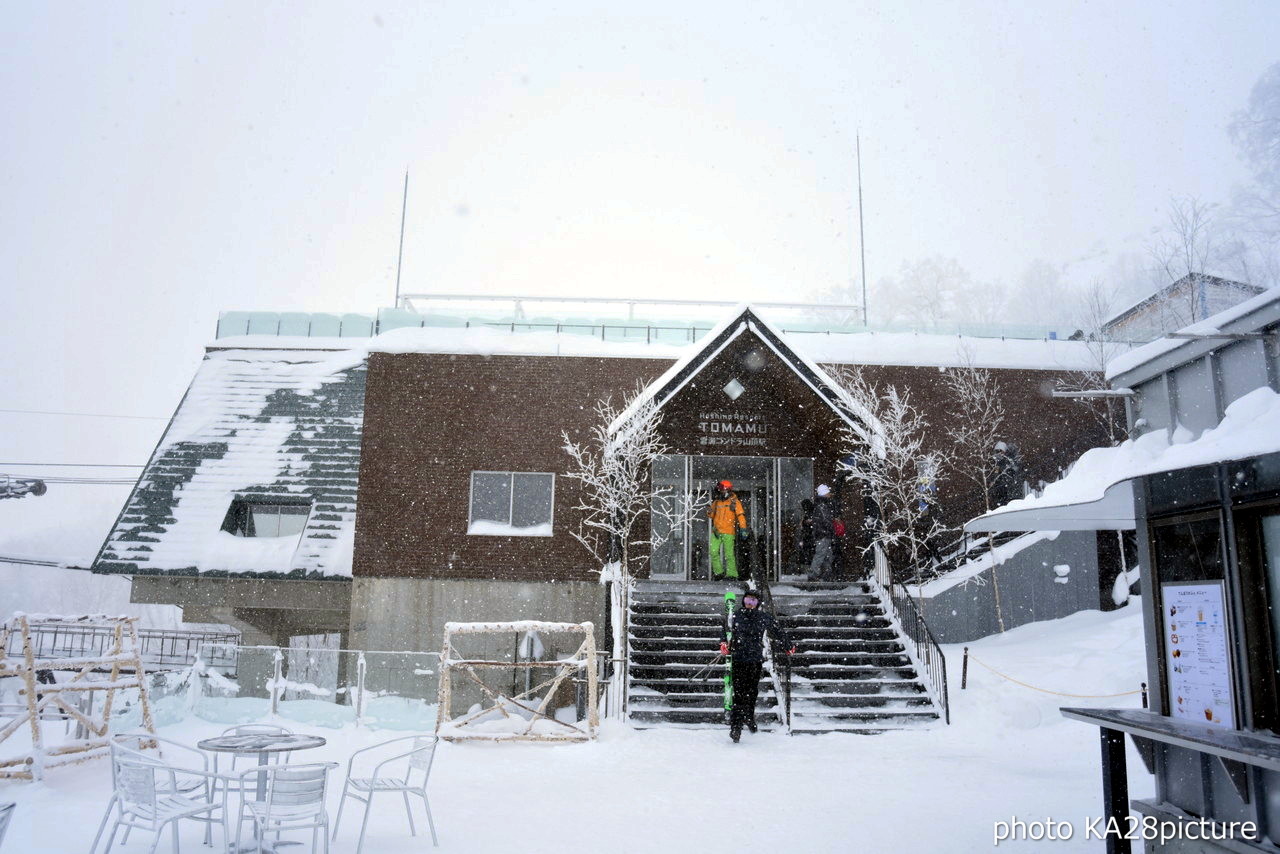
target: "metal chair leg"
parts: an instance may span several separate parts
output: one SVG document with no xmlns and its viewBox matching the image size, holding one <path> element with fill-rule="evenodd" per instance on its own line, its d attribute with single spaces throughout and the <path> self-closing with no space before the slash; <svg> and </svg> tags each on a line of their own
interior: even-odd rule
<svg viewBox="0 0 1280 854">
<path fill-rule="evenodd" d="M 106 847 L 104 850 L 104 854 L 109 854 L 110 851 L 114 844 L 116 834 L 120 826 L 120 821 L 118 820 L 113 824 L 111 832 L 108 838 Z"/>
<path fill-rule="evenodd" d="M 406 790 L 402 790 L 402 794 L 411 831 L 411 836 L 416 836 L 416 830 L 410 806 L 410 802 L 408 797 L 408 793 Z"/>
<path fill-rule="evenodd" d="M 356 854 L 361 854 L 368 822 L 371 811 L 373 793 L 372 789 L 368 794 L 365 811 L 360 831 L 357 845 Z"/>
<path fill-rule="evenodd" d="M 348 795 L 349 781 L 343 785 L 344 786 L 339 808 L 335 821 L 332 835 L 335 839 Z"/>
<path fill-rule="evenodd" d="M 424 785 L 422 795 L 433 842 L 433 846 L 438 847 L 439 844 L 429 803 Z"/>
<path fill-rule="evenodd" d="M 116 795 L 113 793 L 93 841 L 89 854 L 95 854 L 99 842 L 101 838 L 111 814 L 113 808 L 116 802 Z"/>
</svg>

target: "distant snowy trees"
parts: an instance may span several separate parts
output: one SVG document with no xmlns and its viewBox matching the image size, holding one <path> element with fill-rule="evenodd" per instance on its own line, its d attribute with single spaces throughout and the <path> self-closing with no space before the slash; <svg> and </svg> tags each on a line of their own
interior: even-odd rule
<svg viewBox="0 0 1280 854">
<path fill-rule="evenodd" d="M 1084 412 L 1105 434 L 1110 445 L 1116 445 L 1125 438 L 1126 422 L 1123 401 L 1112 393 L 1105 376 L 1106 365 L 1110 359 L 1127 349 L 1127 345 L 1112 340 L 1106 328 L 1106 322 L 1115 311 L 1116 294 L 1102 282 L 1096 279 L 1083 293 L 1077 320 L 1080 330 L 1080 339 L 1088 349 L 1091 365 L 1086 369 L 1071 372 L 1056 381 L 1054 391 L 1081 396 L 1073 398 Z"/>
<path fill-rule="evenodd" d="M 1266 69 L 1253 88 L 1248 103 L 1234 118 L 1229 129 L 1238 151 L 1252 174 L 1253 184 L 1238 190 L 1235 200 L 1235 213 L 1241 220 L 1241 226 L 1273 249 L 1280 240 L 1280 62 Z"/>
</svg>

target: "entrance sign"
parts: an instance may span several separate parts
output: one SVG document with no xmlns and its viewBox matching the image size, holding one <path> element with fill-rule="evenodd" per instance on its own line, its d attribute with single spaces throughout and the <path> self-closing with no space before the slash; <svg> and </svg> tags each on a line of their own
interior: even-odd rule
<svg viewBox="0 0 1280 854">
<path fill-rule="evenodd" d="M 746 447 L 766 445 L 770 425 L 761 414 L 741 411 L 703 411 L 698 413 L 697 429 L 699 433 L 698 440 L 700 445 Z"/>
<path fill-rule="evenodd" d="M 1163 607 L 1163 625 L 1171 716 L 1188 720 L 1231 728 L 1235 728 L 1234 707 L 1223 586 L 1222 581 L 1199 581 L 1186 583 L 1166 583 L 1161 586 Z"/>
</svg>

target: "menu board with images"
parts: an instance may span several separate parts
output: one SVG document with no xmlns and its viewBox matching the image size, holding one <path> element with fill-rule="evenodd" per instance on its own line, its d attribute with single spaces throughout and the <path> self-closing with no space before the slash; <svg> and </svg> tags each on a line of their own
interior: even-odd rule
<svg viewBox="0 0 1280 854">
<path fill-rule="evenodd" d="M 1167 583 L 1162 586 L 1164 635 L 1171 716 L 1234 729 L 1234 707 L 1222 581 Z"/>
</svg>

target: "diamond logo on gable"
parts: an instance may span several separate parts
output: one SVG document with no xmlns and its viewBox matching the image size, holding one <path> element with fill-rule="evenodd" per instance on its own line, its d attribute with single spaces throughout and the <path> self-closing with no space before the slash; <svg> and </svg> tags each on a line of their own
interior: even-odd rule
<svg viewBox="0 0 1280 854">
<path fill-rule="evenodd" d="M 736 400 L 745 391 L 745 387 L 736 379 L 733 379 L 723 387 L 723 392 L 732 400 Z"/>
</svg>

